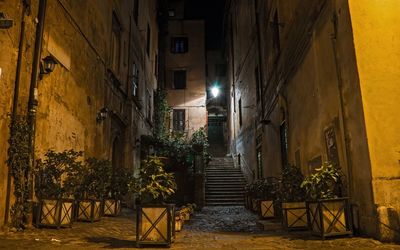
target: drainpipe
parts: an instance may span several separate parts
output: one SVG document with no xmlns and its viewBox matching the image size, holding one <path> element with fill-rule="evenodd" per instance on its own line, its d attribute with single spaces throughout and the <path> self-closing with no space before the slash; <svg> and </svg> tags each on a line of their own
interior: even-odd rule
<svg viewBox="0 0 400 250">
<path fill-rule="evenodd" d="M 47 0 L 40 0 L 39 3 L 38 19 L 38 23 L 36 27 L 36 31 L 34 53 L 33 57 L 31 78 L 29 94 L 28 109 L 28 121 L 30 129 L 30 141 L 29 139 L 31 153 L 30 158 L 30 164 L 28 169 L 26 178 L 28 182 L 29 188 L 29 201 L 32 202 L 33 198 L 33 181 L 32 170 L 34 166 L 35 162 L 35 146 L 36 114 L 38 103 L 38 95 L 37 90 L 39 70 L 39 66 L 41 57 L 41 53 L 43 37 Z M 28 218 L 28 223 L 31 223 L 31 218 Z M 32 209 L 30 212 L 30 216 L 32 216 Z"/>
<path fill-rule="evenodd" d="M 24 44 L 25 36 L 26 32 L 25 31 L 25 14 L 29 11 L 30 5 L 27 1 L 24 0 L 22 8 L 21 25 L 19 41 L 18 52 L 15 80 L 14 92 L 12 109 L 11 118 L 11 127 L 12 128 L 17 116 L 18 103 L 19 97 L 19 92 L 20 80 L 22 60 L 22 56 Z M 12 177 L 11 173 L 10 168 L 8 168 L 7 183 L 7 189 L 5 205 L 5 210 L 4 225 L 8 224 L 9 217 L 11 189 L 11 181 Z M 11 129 L 11 137 L 14 130 Z"/>
<path fill-rule="evenodd" d="M 258 55 L 258 62 L 259 60 L 258 67 L 258 72 L 259 76 L 255 76 L 259 78 L 259 89 L 261 93 L 257 93 L 260 95 L 261 115 L 261 120 L 264 119 L 265 114 L 264 99 L 264 88 L 263 90 L 264 82 L 264 74 L 263 72 L 264 68 L 262 51 L 261 40 L 261 30 L 258 11 L 257 4 L 258 6 L 259 1 L 255 1 L 254 4 L 254 11 L 256 23 L 257 35 Z"/>
<path fill-rule="evenodd" d="M 352 173 L 351 169 L 352 163 L 351 154 L 349 148 L 349 139 L 347 135 L 348 127 L 345 119 L 344 110 L 343 84 L 342 74 L 340 66 L 340 58 L 337 49 L 337 39 L 338 19 L 336 11 L 336 1 L 333 1 L 333 10 L 334 12 L 332 20 L 333 24 L 334 32 L 332 36 L 332 45 L 334 56 L 336 70 L 337 76 L 337 86 L 339 94 L 339 118 L 341 130 L 342 144 L 344 147 L 345 152 L 344 155 L 344 160 L 347 166 L 348 186 L 348 195 L 351 199 L 353 190 Z"/>
</svg>

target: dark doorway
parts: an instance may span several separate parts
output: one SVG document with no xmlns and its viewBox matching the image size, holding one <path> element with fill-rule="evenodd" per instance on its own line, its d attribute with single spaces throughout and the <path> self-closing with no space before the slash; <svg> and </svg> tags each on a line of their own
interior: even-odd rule
<svg viewBox="0 0 400 250">
<path fill-rule="evenodd" d="M 226 149 L 225 129 L 226 123 L 226 118 L 224 117 L 210 117 L 209 115 L 208 120 L 208 136 L 210 147 L 210 151 L 212 156 L 221 157 L 225 156 L 227 152 Z"/>
</svg>

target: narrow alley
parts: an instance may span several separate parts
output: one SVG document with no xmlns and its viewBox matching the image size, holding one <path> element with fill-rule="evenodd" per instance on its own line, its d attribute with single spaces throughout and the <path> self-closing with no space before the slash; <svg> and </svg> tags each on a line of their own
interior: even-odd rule
<svg viewBox="0 0 400 250">
<path fill-rule="evenodd" d="M 172 249 L 363 249 L 400 249 L 400 7 L 400 0 L 0 0 L 0 249 L 119 249 L 168 247 Z"/>
</svg>

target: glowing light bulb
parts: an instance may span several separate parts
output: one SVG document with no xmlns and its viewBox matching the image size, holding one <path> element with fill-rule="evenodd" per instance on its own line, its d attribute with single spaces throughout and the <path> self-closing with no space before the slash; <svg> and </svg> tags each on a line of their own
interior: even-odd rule
<svg viewBox="0 0 400 250">
<path fill-rule="evenodd" d="M 214 86 L 213 88 L 212 86 L 211 92 L 214 98 L 216 98 L 219 94 L 219 88 Z"/>
</svg>

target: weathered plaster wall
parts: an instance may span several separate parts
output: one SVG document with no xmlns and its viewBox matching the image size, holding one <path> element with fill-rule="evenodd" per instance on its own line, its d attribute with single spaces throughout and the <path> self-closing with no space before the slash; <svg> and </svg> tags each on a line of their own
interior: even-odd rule
<svg viewBox="0 0 400 250">
<path fill-rule="evenodd" d="M 349 1 L 349 6 L 356 58 L 365 119 L 367 141 L 370 155 L 372 178 L 372 183 L 374 194 L 374 204 L 378 207 L 382 206 L 386 209 L 392 209 L 392 216 L 385 221 L 390 227 L 399 230 L 400 226 L 399 216 L 400 208 L 400 192 L 398 186 L 400 182 L 400 137 L 399 133 L 400 119 L 398 112 L 400 105 L 399 99 L 400 93 L 400 35 L 399 17 L 400 2 L 395 0 L 381 1 Z M 382 229 L 378 222 L 379 233 L 382 238 L 388 237 L 400 239 L 400 235 L 391 231 L 392 236 L 384 235 L 386 230 Z"/>
<path fill-rule="evenodd" d="M 205 70 L 206 64 L 204 22 L 203 20 L 169 20 L 168 25 L 169 35 L 167 45 L 168 51 L 166 54 L 166 69 L 167 79 L 166 86 L 168 94 L 167 99 L 169 105 L 174 108 L 181 109 L 185 109 L 186 128 L 185 129 L 189 137 L 196 130 L 207 125 L 206 94 L 206 74 Z M 174 54 L 170 52 L 171 44 L 171 37 L 182 36 L 188 37 L 188 53 Z M 172 89 L 173 79 L 173 69 L 186 69 L 186 89 L 178 90 Z"/>
<path fill-rule="evenodd" d="M 53 72 L 44 76 L 38 83 L 38 101 L 35 154 L 40 158 L 46 150 L 51 149 L 59 151 L 67 149 L 84 150 L 86 156 L 94 156 L 109 159 L 116 158 L 115 163 L 120 167 L 132 168 L 138 165 L 140 155 L 137 140 L 141 135 L 151 131 L 153 105 L 152 96 L 157 85 L 155 56 L 158 49 L 158 31 L 156 15 L 156 0 L 148 1 L 141 1 L 138 22 L 133 21 L 133 1 L 107 1 L 99 5 L 89 1 L 82 2 L 62 0 L 47 2 L 41 59 L 51 54 L 58 62 Z M 0 66 L 1 70 L 0 107 L 0 191 L 0 224 L 3 225 L 7 177 L 7 167 L 5 163 L 8 144 L 8 125 L 10 121 L 7 115 L 11 110 L 20 27 L 22 1 L 0 1 L 0 10 L 14 20 L 14 26 L 7 30 L 0 30 Z M 37 15 L 39 0 L 31 1 L 31 12 L 26 17 L 26 34 L 21 75 L 20 97 L 18 105 L 20 114 L 25 114 L 26 111 L 36 26 L 35 19 Z M 121 52 L 119 70 L 111 69 L 111 39 L 113 10 L 116 14 L 121 26 Z M 134 103 L 131 97 L 131 66 L 135 60 L 140 72 L 139 101 Z M 97 113 L 104 107 L 109 109 L 107 118 L 101 122 L 96 122 Z M 148 24 L 151 32 L 150 49 L 148 56 L 146 50 Z M 113 148 L 113 144 L 116 139 L 120 142 Z"/>
</svg>

